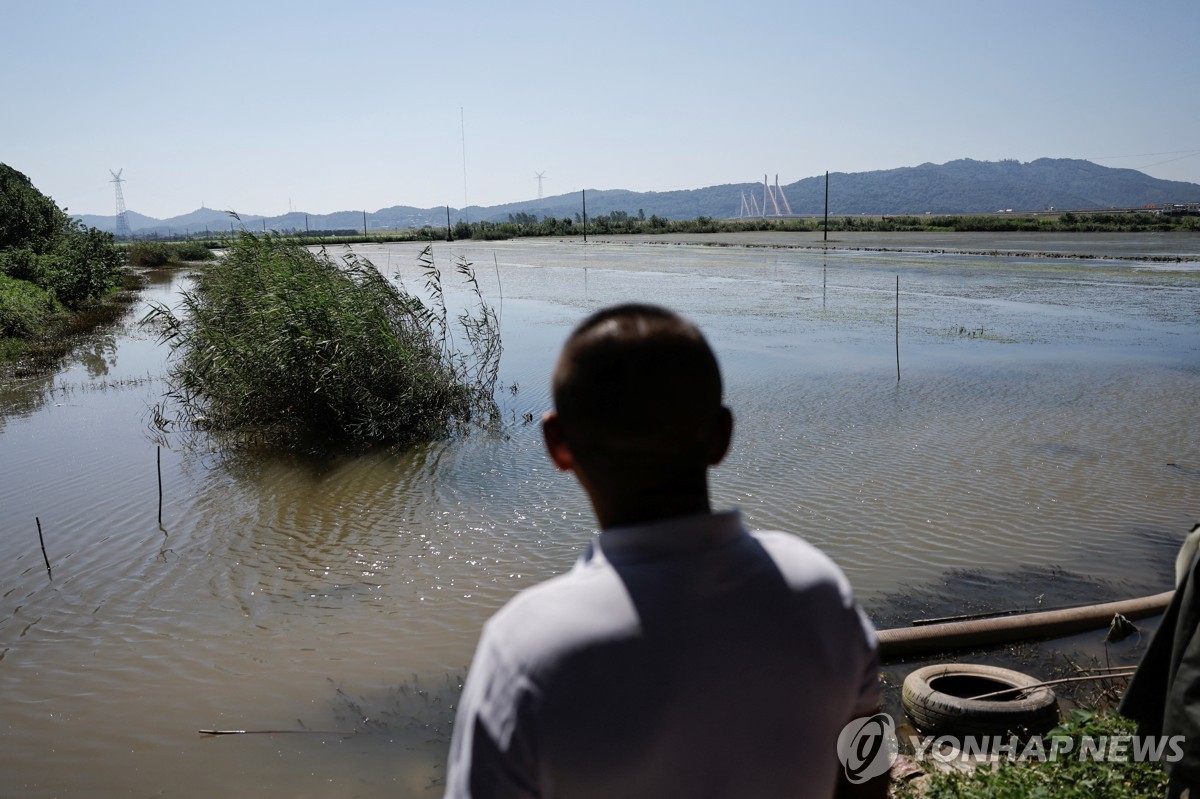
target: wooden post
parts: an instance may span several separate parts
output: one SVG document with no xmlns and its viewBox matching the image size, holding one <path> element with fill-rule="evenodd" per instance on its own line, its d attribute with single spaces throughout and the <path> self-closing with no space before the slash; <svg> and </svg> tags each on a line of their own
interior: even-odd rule
<svg viewBox="0 0 1200 799">
<path fill-rule="evenodd" d="M 448 204 L 446 207 L 447 229 L 447 234 L 446 241 L 451 242 L 453 241 L 451 229 L 451 225 L 450 210 Z"/>
<path fill-rule="evenodd" d="M 587 242 L 587 223 L 586 200 L 586 190 L 582 190 L 582 207 L 583 229 L 583 241 Z"/>
<path fill-rule="evenodd" d="M 367 216 L 365 210 L 363 212 L 363 233 L 364 239 L 367 235 Z"/>
</svg>

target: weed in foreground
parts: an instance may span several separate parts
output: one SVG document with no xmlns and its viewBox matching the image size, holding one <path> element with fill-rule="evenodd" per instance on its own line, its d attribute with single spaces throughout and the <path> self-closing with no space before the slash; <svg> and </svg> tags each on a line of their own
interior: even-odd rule
<svg viewBox="0 0 1200 799">
<path fill-rule="evenodd" d="M 1136 724 L 1112 711 L 1075 709 L 1047 737 L 1070 737 L 1073 744 L 1062 748 L 1067 753 L 1053 760 L 1030 760 L 982 765 L 970 772 L 933 773 L 914 784 L 893 786 L 892 796 L 899 799 L 1026 799 L 1033 797 L 1052 799 L 1156 799 L 1165 795 L 1167 778 L 1161 764 L 1152 761 L 1138 762 L 1135 757 L 1095 759 L 1089 756 L 1079 756 L 1082 739 L 1087 738 L 1094 742 L 1103 742 L 1135 735 Z"/>
</svg>

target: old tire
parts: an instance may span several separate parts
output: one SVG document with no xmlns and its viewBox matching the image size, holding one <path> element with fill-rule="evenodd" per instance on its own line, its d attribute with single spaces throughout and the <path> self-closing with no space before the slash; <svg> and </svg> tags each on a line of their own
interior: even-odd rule
<svg viewBox="0 0 1200 799">
<path fill-rule="evenodd" d="M 988 699 L 970 699 L 975 696 L 1006 689 L 1036 685 L 1040 680 L 1013 670 L 978 664 L 951 664 L 927 665 L 914 671 L 905 678 L 902 689 L 902 703 L 905 711 L 917 729 L 931 735 L 1018 736 L 1043 734 L 1056 725 L 1058 720 L 1057 698 L 1049 687 L 1043 686 Z"/>
</svg>

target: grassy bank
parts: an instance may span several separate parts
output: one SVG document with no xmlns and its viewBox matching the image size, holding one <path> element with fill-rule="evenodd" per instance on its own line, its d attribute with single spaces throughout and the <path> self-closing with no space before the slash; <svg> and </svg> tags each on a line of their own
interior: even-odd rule
<svg viewBox="0 0 1200 799">
<path fill-rule="evenodd" d="M 1166 775 L 1161 765 L 1155 762 L 1134 762 L 1130 741 L 1136 733 L 1136 725 L 1112 710 L 1077 709 L 1069 712 L 1060 725 L 1047 735 L 1044 758 L 1034 750 L 1024 759 L 1002 760 L 997 763 L 979 765 L 969 770 L 926 768 L 927 773 L 909 782 L 893 782 L 891 795 L 897 799 L 1066 799 L 1157 799 L 1165 795 Z M 1106 755 L 1097 760 L 1093 754 L 1097 743 Z M 1053 759 L 1048 753 L 1058 747 Z M 1092 748 L 1082 745 L 1086 738 Z"/>
</svg>

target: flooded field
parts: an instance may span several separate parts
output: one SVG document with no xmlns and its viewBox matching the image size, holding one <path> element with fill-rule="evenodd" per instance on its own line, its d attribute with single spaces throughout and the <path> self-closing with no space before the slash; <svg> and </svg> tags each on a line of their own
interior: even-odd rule
<svg viewBox="0 0 1200 799">
<path fill-rule="evenodd" d="M 159 526 L 156 452 L 148 409 L 162 396 L 164 349 L 133 322 L 85 346 L 59 373 L 0 391 L 0 795 L 25 797 L 162 796 L 351 797 L 438 795 L 457 687 L 484 619 L 517 590 L 569 567 L 594 527 L 583 492 L 546 462 L 535 419 L 548 407 L 551 364 L 568 330 L 591 310 L 622 300 L 655 300 L 680 310 L 705 329 L 722 363 L 737 427 L 731 456 L 712 476 L 716 505 L 741 507 L 752 526 L 796 531 L 827 551 L 845 570 L 880 627 L 906 622 L 910 595 L 936 596 L 948 608 L 1121 598 L 1169 588 L 1175 548 L 1200 515 L 1200 263 L 1129 260 L 1197 252 L 1200 236 L 1063 239 L 1061 251 L 1122 256 L 1091 259 L 882 251 L 887 242 L 841 241 L 864 250 L 811 250 L 812 235 L 783 247 L 674 243 L 531 241 L 434 245 L 440 263 L 459 253 L 475 263 L 484 292 L 502 313 L 504 433 L 478 433 L 415 450 L 332 460 L 256 459 L 167 448 L 161 451 L 164 505 Z M 417 245 L 376 245 L 356 250 L 415 288 Z M 168 302 L 186 282 L 183 273 L 159 273 L 145 293 L 145 302 Z M 1009 244 L 959 240 L 945 249 L 1017 251 L 1016 239 L 992 238 Z M 309 730 L 298 734 L 200 735 L 202 730 Z M 1048 253 L 1061 245 L 1040 237 L 1029 252 Z"/>
</svg>

